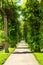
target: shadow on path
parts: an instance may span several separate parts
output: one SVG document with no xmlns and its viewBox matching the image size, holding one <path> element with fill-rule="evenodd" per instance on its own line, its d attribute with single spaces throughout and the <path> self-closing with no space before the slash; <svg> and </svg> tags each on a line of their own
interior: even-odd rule
<svg viewBox="0 0 43 65">
<path fill-rule="evenodd" d="M 29 49 L 26 47 L 19 47 L 16 49 Z"/>
<path fill-rule="evenodd" d="M 13 54 L 27 54 L 32 53 L 34 52 L 30 52 L 26 51 L 24 52 L 13 52 Z"/>
</svg>

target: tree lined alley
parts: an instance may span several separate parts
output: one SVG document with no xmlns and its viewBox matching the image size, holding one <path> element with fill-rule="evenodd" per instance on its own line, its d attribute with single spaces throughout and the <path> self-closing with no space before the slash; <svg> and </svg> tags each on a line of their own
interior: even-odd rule
<svg viewBox="0 0 43 65">
<path fill-rule="evenodd" d="M 21 40 L 25 40 L 25 41 L 27 45 L 30 49 L 32 52 L 40 52 L 38 54 L 41 53 L 42 53 L 43 56 L 43 0 L 15 0 L 17 1 L 13 0 L 0 0 L 0 51 L 1 49 L 0 54 L 0 58 L 3 60 L 0 60 L 1 61 L 0 64 L 2 65 L 10 54 L 12 53 L 17 46 L 18 44 Z M 36 57 L 39 61 L 41 65 L 43 64 L 39 59 L 40 58 L 37 58 L 37 54 L 35 54 L 34 54 Z M 1 58 L 3 55 L 2 53 L 4 53 L 5 57 Z M 43 60 L 42 58 L 41 60 Z"/>
</svg>

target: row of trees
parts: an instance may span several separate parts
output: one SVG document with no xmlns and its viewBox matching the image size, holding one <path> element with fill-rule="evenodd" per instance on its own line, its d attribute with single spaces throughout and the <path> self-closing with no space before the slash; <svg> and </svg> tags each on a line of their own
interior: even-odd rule
<svg viewBox="0 0 43 65">
<path fill-rule="evenodd" d="M 39 3 L 39 1 L 37 0 L 27 0 L 26 5 L 24 9 L 22 11 L 24 18 L 24 38 L 27 43 L 28 43 L 31 48 L 32 51 L 34 51 L 38 52 L 39 50 L 39 53 L 42 47 L 42 45 L 43 43 L 41 45 L 41 40 L 43 42 L 42 39 L 43 41 L 43 31 L 42 33 L 43 27 L 42 29 L 43 25 L 42 27 L 43 23 L 43 2 Z"/>
<path fill-rule="evenodd" d="M 1 17 L 0 18 L 2 17 L 2 19 L 4 23 L 2 24 L 5 37 L 6 38 L 6 42 L 2 42 L 5 43 L 5 52 L 9 52 L 8 48 L 10 44 L 11 47 L 16 47 L 16 45 L 21 39 L 20 35 L 21 37 L 21 31 L 19 30 L 21 30 L 20 26 L 21 24 L 19 20 L 20 15 L 18 14 L 19 8 L 15 2 L 12 1 L 14 0 L 8 1 L 10 0 L 1 0 L 0 3 L 1 3 L 0 12 Z M 1 22 L 0 21 L 0 23 L 1 23 Z M 2 30 L 2 29 L 1 28 L 1 30 Z"/>
</svg>

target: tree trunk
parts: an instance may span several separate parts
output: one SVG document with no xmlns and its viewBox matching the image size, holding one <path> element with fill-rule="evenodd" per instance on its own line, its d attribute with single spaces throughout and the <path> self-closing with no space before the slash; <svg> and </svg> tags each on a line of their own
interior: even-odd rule
<svg viewBox="0 0 43 65">
<path fill-rule="evenodd" d="M 0 1 L 0 8 L 2 8 L 2 1 Z"/>
<path fill-rule="evenodd" d="M 40 1 L 43 2 L 43 0 Z"/>
<path fill-rule="evenodd" d="M 40 52 L 40 46 L 39 45 L 33 50 L 36 52 Z"/>
<path fill-rule="evenodd" d="M 8 38 L 7 31 L 7 17 L 8 16 L 4 15 L 4 33 L 6 37 L 7 38 Z M 8 47 L 8 42 L 6 40 L 5 45 L 5 52 L 8 53 L 9 52 Z"/>
</svg>

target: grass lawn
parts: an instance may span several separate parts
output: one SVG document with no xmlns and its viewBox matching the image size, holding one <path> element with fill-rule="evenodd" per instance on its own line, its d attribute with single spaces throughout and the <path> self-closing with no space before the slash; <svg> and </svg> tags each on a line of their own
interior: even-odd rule
<svg viewBox="0 0 43 65">
<path fill-rule="evenodd" d="M 3 64 L 5 61 L 14 50 L 14 48 L 9 48 L 9 53 L 6 53 L 3 51 L 0 52 L 0 65 L 4 65 Z"/>
<path fill-rule="evenodd" d="M 40 65 L 43 65 L 43 50 L 41 50 L 41 53 L 33 53 L 36 58 L 38 61 Z M 31 50 L 31 49 L 28 44 L 26 44 L 30 50 Z"/>
<path fill-rule="evenodd" d="M 39 62 L 40 65 L 43 65 L 43 53 L 34 53 L 34 54 L 36 58 Z"/>
</svg>

